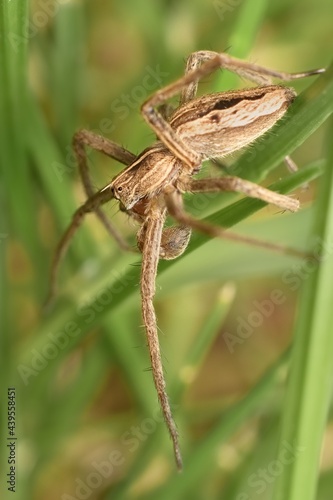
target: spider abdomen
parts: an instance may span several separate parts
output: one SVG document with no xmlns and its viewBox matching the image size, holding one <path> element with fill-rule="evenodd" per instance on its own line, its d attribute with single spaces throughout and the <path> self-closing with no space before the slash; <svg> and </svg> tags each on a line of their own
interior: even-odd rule
<svg viewBox="0 0 333 500">
<path fill-rule="evenodd" d="M 224 92 L 202 96 L 187 103 L 179 108 L 171 118 L 170 124 L 180 138 L 196 152 L 202 154 L 206 157 L 221 157 L 245 147 L 271 128 L 284 114 L 295 97 L 295 93 L 292 89 L 277 85 L 271 85 L 238 91 Z"/>
</svg>

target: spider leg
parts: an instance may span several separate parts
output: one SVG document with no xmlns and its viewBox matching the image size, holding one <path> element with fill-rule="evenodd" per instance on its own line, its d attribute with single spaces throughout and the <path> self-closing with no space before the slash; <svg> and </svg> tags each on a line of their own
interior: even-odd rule
<svg viewBox="0 0 333 500">
<path fill-rule="evenodd" d="M 87 155 L 85 150 L 85 146 L 88 146 L 126 165 L 130 164 L 135 160 L 135 155 L 125 149 L 112 141 L 105 138 L 90 131 L 82 129 L 74 134 L 73 141 L 73 147 L 77 160 L 80 174 L 84 188 L 88 198 L 90 198 L 95 193 L 89 172 L 87 161 Z M 122 250 L 133 251 L 133 250 L 122 237 L 98 205 L 94 211 L 107 230 L 116 241 Z"/>
<path fill-rule="evenodd" d="M 275 78 L 285 81 L 289 81 L 323 73 L 326 69 L 318 69 L 300 73 L 290 73 L 273 70 L 239 59 L 233 57 L 225 53 L 219 53 L 212 51 L 199 51 L 191 53 L 187 60 L 185 74 L 193 72 L 199 68 L 205 61 L 208 61 L 216 57 L 220 57 L 220 67 L 230 71 L 259 85 L 272 85 L 272 79 Z M 197 90 L 198 79 L 194 79 L 190 84 L 183 88 L 181 95 L 181 104 L 185 103 L 194 98 Z"/>
<path fill-rule="evenodd" d="M 304 253 L 295 249 L 294 249 L 277 244 L 263 241 L 253 238 L 232 233 L 223 228 L 194 218 L 185 211 L 183 207 L 183 202 L 181 193 L 172 187 L 168 187 L 164 191 L 167 208 L 170 215 L 180 223 L 204 233 L 212 237 L 217 237 L 251 245 L 270 250 L 276 251 L 290 255 L 304 258 Z"/>
<path fill-rule="evenodd" d="M 204 179 L 198 180 L 190 179 L 186 181 L 186 186 L 182 190 L 194 193 L 203 192 L 208 192 L 229 191 L 242 193 L 249 197 L 256 198 L 270 204 L 273 204 L 285 210 L 289 210 L 293 212 L 297 211 L 299 207 L 299 201 L 290 197 L 275 192 L 247 180 L 233 176 L 225 176 L 227 177 Z"/>
<path fill-rule="evenodd" d="M 320 69 L 301 73 L 288 73 L 271 70 L 258 65 L 246 62 L 232 57 L 226 54 L 209 51 L 199 51 L 191 55 L 187 64 L 187 71 L 184 76 L 172 83 L 157 91 L 144 102 L 141 108 L 142 115 L 148 124 L 154 131 L 157 136 L 168 148 L 172 152 L 189 167 L 193 170 L 197 169 L 200 165 L 202 160 L 202 156 L 191 148 L 178 136 L 171 126 L 159 112 L 157 108 L 162 105 L 165 101 L 184 90 L 181 99 L 183 103 L 190 99 L 195 95 L 197 83 L 201 78 L 208 75 L 219 68 L 224 68 L 260 85 L 271 85 L 272 78 L 276 78 L 287 81 L 317 74 L 324 72 L 324 69 Z"/>
<path fill-rule="evenodd" d="M 151 206 L 144 224 L 145 227 L 144 232 L 145 237 L 142 249 L 141 286 L 142 308 L 142 315 L 146 332 L 146 336 L 150 354 L 153 377 L 161 409 L 173 443 L 174 453 L 178 469 L 182 470 L 182 461 L 176 425 L 174 421 L 169 401 L 167 396 L 157 329 L 156 318 L 153 302 L 155 291 L 155 284 L 163 227 L 165 219 L 165 208 L 161 208 L 156 200 L 153 200 Z"/>
<path fill-rule="evenodd" d="M 53 258 L 50 275 L 50 285 L 48 297 L 46 301 L 45 307 L 49 306 L 56 292 L 56 279 L 60 263 L 66 253 L 71 239 L 78 228 L 81 224 L 86 214 L 94 211 L 108 231 L 117 242 L 122 249 L 133 251 L 127 244 L 108 219 L 100 206 L 113 198 L 113 194 L 107 187 L 95 192 L 93 186 L 89 173 L 85 146 L 88 146 L 107 155 L 116 160 L 126 165 L 132 163 L 136 156 L 121 146 L 95 133 L 83 129 L 75 133 L 73 140 L 73 147 L 77 160 L 81 179 L 88 199 L 75 213 L 70 224 L 59 242 Z"/>
<path fill-rule="evenodd" d="M 45 304 L 45 308 L 48 308 L 52 301 L 56 293 L 56 280 L 60 263 L 66 254 L 70 241 L 81 224 L 86 214 L 92 212 L 96 212 L 100 205 L 110 201 L 113 197 L 112 191 L 104 188 L 101 190 L 94 194 L 81 206 L 77 209 L 72 218 L 72 220 L 59 242 L 53 257 L 51 268 L 49 284 L 49 292 Z"/>
</svg>

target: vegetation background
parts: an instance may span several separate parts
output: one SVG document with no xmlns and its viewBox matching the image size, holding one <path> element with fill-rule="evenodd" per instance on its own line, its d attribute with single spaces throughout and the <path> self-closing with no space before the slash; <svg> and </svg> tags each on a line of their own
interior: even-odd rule
<svg viewBox="0 0 333 500">
<path fill-rule="evenodd" d="M 16 387 L 17 433 L 17 499 L 29 500 L 150 498 L 324 500 L 330 499 L 333 488 L 333 431 L 331 407 L 333 339 L 331 323 L 332 288 L 331 172 L 323 166 L 332 164 L 332 125 L 326 121 L 333 109 L 332 70 L 323 76 L 292 83 L 301 94 L 285 121 L 242 155 L 227 160 L 231 172 L 274 186 L 299 198 L 303 209 L 297 214 L 283 214 L 268 206 L 232 230 L 306 251 L 321 242 L 328 253 L 320 266 L 311 258 L 298 259 L 196 235 L 183 258 L 160 265 L 156 304 L 167 384 L 179 430 L 185 465 L 183 475 L 176 474 L 170 442 L 158 408 L 140 316 L 139 279 L 139 256 L 123 254 L 93 216 L 89 216 L 75 238 L 59 277 L 59 296 L 53 309 L 46 315 L 41 308 L 47 293 L 50 263 L 55 247 L 73 212 L 85 199 L 71 151 L 71 138 L 77 127 L 95 130 L 137 153 L 155 140 L 140 114 L 140 104 L 153 92 L 183 74 L 185 57 L 200 48 L 226 52 L 271 68 L 294 72 L 329 66 L 332 53 L 333 3 L 329 0 L 242 0 L 78 1 L 42 0 L 14 2 L 1 0 L 0 23 L 0 140 L 1 188 L 0 235 L 1 271 L 1 401 L 6 402 L 8 387 Z M 233 225 L 262 208 L 260 203 L 221 195 L 187 200 L 189 210 L 198 217 L 208 217 L 222 225 Z M 107 184 L 122 166 L 94 152 L 89 156 L 95 187 Z M 248 85 L 221 71 L 201 84 L 201 93 Z M 111 203 L 105 210 L 133 246 L 136 227 Z M 301 170 L 290 175 L 281 159 L 290 152 Z M 8 449 L 1 445 L 2 472 L 8 472 Z M 7 405 L 3 403 L 2 436 L 7 437 Z M 203 175 L 221 175 L 216 166 L 206 165 Z M 3 497 L 12 497 L 2 476 Z"/>
</svg>

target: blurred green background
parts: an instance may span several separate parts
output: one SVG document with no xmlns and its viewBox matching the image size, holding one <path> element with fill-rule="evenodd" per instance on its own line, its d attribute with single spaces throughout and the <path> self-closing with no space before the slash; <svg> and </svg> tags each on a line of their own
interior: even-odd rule
<svg viewBox="0 0 333 500">
<path fill-rule="evenodd" d="M 195 236 L 188 252 L 180 260 L 161 264 L 155 301 L 168 391 L 179 430 L 185 468 L 183 475 L 176 475 L 171 444 L 158 409 L 140 315 L 139 278 L 139 256 L 123 254 L 95 217 L 90 215 L 74 239 L 59 276 L 59 293 L 54 307 L 47 315 L 42 308 L 47 292 L 50 263 L 55 247 L 73 212 L 85 199 L 71 150 L 71 139 L 75 130 L 83 127 L 101 133 L 137 154 L 155 139 L 140 114 L 140 104 L 154 91 L 183 74 L 186 57 L 197 49 L 224 51 L 274 69 L 295 72 L 329 66 L 332 54 L 333 3 L 329 0 L 202 0 L 46 1 L 38 0 L 14 5 L 2 0 L 1 23 L 1 198 L 0 233 L 2 313 L 1 317 L 2 395 L 6 398 L 6 387 L 16 386 L 19 478 L 17 498 L 38 500 L 147 498 L 236 499 L 271 499 L 277 478 L 284 472 L 277 449 L 285 389 L 286 361 L 298 307 L 299 292 L 311 271 L 302 270 L 297 259 L 223 241 L 211 241 Z M 304 176 L 296 174 L 294 195 L 303 205 L 299 214 L 280 214 L 275 207 L 267 207 L 232 230 L 305 250 L 314 220 L 313 201 L 318 193 L 315 179 L 321 172 L 329 130 L 322 114 L 309 137 L 292 155 Z M 246 162 L 237 155 L 226 162 L 243 166 L 241 172 L 268 185 L 291 176 L 280 161 L 258 174 L 256 160 L 269 164 L 278 132 L 273 131 L 258 150 L 251 146 Z M 187 199 L 188 209 L 197 217 L 222 212 L 233 224 L 260 208 L 260 204 L 235 204 L 236 195 Z M 331 419 L 325 432 L 317 500 L 329 499 L 333 490 L 333 428 Z M 106 185 L 122 166 L 99 154 L 91 152 L 89 159 L 95 188 Z M 105 210 L 131 245 L 135 245 L 136 226 L 112 202 Z M 200 92 L 244 86 L 248 83 L 221 72 L 203 82 Z M 293 84 L 299 93 L 311 85 L 315 79 L 304 79 Z M 206 164 L 203 175 L 221 175 L 217 167 Z M 288 452 L 296 454 L 293 443 L 286 444 Z"/>
</svg>

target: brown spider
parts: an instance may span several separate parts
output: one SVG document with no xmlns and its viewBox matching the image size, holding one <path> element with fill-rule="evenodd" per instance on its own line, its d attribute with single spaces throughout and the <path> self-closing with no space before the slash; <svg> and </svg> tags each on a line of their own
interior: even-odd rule
<svg viewBox="0 0 333 500">
<path fill-rule="evenodd" d="M 159 141 L 136 156 L 112 141 L 86 130 L 81 130 L 74 135 L 73 144 L 82 180 L 88 199 L 74 214 L 72 221 L 57 247 L 51 271 L 50 299 L 54 294 L 57 270 L 72 237 L 87 213 L 94 212 L 123 249 L 130 249 L 101 210 L 101 206 L 112 199 L 118 200 L 121 209 L 141 225 L 137 237 L 138 248 L 142 254 L 141 283 L 142 313 L 150 355 L 153 377 L 159 401 L 173 444 L 175 457 L 178 469 L 183 467 L 177 431 L 168 399 L 161 358 L 153 300 L 155 292 L 155 281 L 159 259 L 174 259 L 183 253 L 188 244 L 192 229 L 196 229 L 214 237 L 221 237 L 239 241 L 252 241 L 196 219 L 184 211 L 182 196 L 185 192 L 195 193 L 225 191 L 235 191 L 294 212 L 300 207 L 297 200 L 271 191 L 244 179 L 229 176 L 197 180 L 192 177 L 198 173 L 203 162 L 209 159 L 220 158 L 249 144 L 273 126 L 284 114 L 296 95 L 293 89 L 271 84 L 273 77 L 283 80 L 291 80 L 321 73 L 324 69 L 295 74 L 274 71 L 233 58 L 225 54 L 208 51 L 201 51 L 191 54 L 187 61 L 186 71 L 183 77 L 153 94 L 142 106 L 141 110 L 144 118 L 156 134 Z M 85 145 L 95 149 L 126 165 L 125 169 L 100 191 L 94 192 L 87 165 Z M 256 83 L 257 87 L 242 90 L 222 92 L 195 97 L 199 80 L 218 68 L 224 68 Z M 181 92 L 180 105 L 168 117 L 163 104 L 170 98 Z M 167 213 L 177 221 L 178 226 L 163 228 Z M 263 247 L 278 247 L 262 242 Z"/>
</svg>

